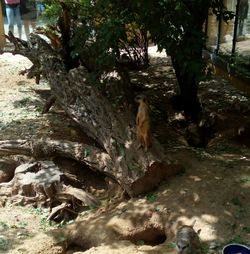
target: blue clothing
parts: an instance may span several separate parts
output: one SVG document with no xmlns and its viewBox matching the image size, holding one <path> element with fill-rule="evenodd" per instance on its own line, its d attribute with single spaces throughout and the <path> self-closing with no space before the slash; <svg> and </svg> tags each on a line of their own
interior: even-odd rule
<svg viewBox="0 0 250 254">
<path fill-rule="evenodd" d="M 20 11 L 20 4 L 16 4 L 10 5 L 11 4 L 6 4 L 6 14 L 8 22 L 9 27 L 9 31 L 14 32 L 14 25 L 17 24 L 19 36 L 21 39 L 22 27 L 22 23 Z"/>
<path fill-rule="evenodd" d="M 36 5 L 37 15 L 39 16 L 45 9 L 45 7 L 43 3 L 39 2 L 37 2 Z"/>
</svg>

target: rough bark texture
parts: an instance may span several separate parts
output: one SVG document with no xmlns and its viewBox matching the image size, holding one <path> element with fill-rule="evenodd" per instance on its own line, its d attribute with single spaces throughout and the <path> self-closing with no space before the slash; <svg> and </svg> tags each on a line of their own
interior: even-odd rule
<svg viewBox="0 0 250 254">
<path fill-rule="evenodd" d="M 21 165 L 16 168 L 14 177 L 10 182 L 6 183 L 2 183 L 0 186 L 3 187 L 7 187 L 11 188 L 11 195 L 20 197 L 20 199 L 16 201 L 23 204 L 30 203 L 37 201 L 39 203 L 43 203 L 47 201 L 52 202 L 54 199 L 56 191 L 60 182 L 60 177 L 62 174 L 56 167 L 52 162 L 45 161 L 47 162 L 43 162 L 27 163 Z"/>
<path fill-rule="evenodd" d="M 88 74 L 84 67 L 80 67 L 72 70 L 68 73 L 50 71 L 48 78 L 50 81 L 52 92 L 56 97 L 57 101 L 61 104 L 64 109 L 83 129 L 87 133 L 104 149 L 111 158 L 111 163 L 108 167 L 101 169 L 106 174 L 116 179 L 131 196 L 137 195 L 151 189 L 157 185 L 161 179 L 153 177 L 157 174 L 164 175 L 163 171 L 170 175 L 171 168 L 164 166 L 164 156 L 158 143 L 154 139 L 153 147 L 150 151 L 146 153 L 142 150 L 137 149 L 138 145 L 136 141 L 135 132 L 135 118 L 132 113 L 131 106 L 126 101 L 122 101 L 123 95 L 121 89 L 119 95 L 108 98 L 97 88 L 104 84 L 92 84 L 87 80 Z M 114 72 L 114 77 L 106 82 L 112 82 L 112 86 L 123 87 L 118 83 L 122 82 L 122 78 Z M 151 181 L 147 182 L 148 174 L 150 174 Z M 120 99 L 120 103 L 115 103 Z"/>
<path fill-rule="evenodd" d="M 194 122 L 198 122 L 199 118 L 199 114 L 201 111 L 201 105 L 199 101 L 198 94 L 198 90 L 199 80 L 201 75 L 202 65 L 202 55 L 203 43 L 202 36 L 203 26 L 205 19 L 207 15 L 206 8 L 201 7 L 199 13 L 190 3 L 189 8 L 193 15 L 191 19 L 189 26 L 185 27 L 185 31 L 180 42 L 176 46 L 176 52 L 168 52 L 171 57 L 173 66 L 175 70 L 176 77 L 178 82 L 180 94 L 180 100 L 187 118 L 191 119 Z"/>
<path fill-rule="evenodd" d="M 70 212 L 76 214 L 78 209 L 84 206 L 97 206 L 101 203 L 96 199 L 92 195 L 81 189 L 65 185 L 62 181 L 64 175 L 56 165 L 51 161 L 45 160 L 47 161 L 39 161 L 31 163 L 26 163 L 22 164 L 16 168 L 14 176 L 10 182 L 4 183 L 0 183 L 0 187 L 5 188 L 6 192 L 6 195 L 11 196 L 12 202 L 24 205 L 30 203 L 39 206 L 43 205 L 51 208 L 51 212 L 47 219 L 53 219 L 60 216 L 60 220 L 65 219 L 69 219 L 69 214 L 63 210 L 70 211 Z"/>
<path fill-rule="evenodd" d="M 49 158 L 59 156 L 76 160 L 85 164 L 91 168 L 96 170 L 107 167 L 111 160 L 108 154 L 97 148 L 92 146 L 87 145 L 69 141 L 56 141 L 48 139 L 41 139 L 39 140 L 10 140 L 0 141 L 0 155 L 6 156 L 18 154 L 30 156 L 34 158 Z"/>
<path fill-rule="evenodd" d="M 198 96 L 198 91 L 197 76 L 193 73 L 187 68 L 183 68 L 183 62 L 172 58 L 172 60 L 178 82 L 180 92 L 180 96 L 179 101 L 181 105 L 182 109 L 185 113 L 187 118 L 190 118 L 193 122 L 197 122 L 199 113 L 201 112 L 201 108 Z"/>
<path fill-rule="evenodd" d="M 126 76 L 118 70 L 107 71 L 97 78 L 93 79 L 93 76 L 82 66 L 72 69 L 68 71 L 61 56 L 44 40 L 36 34 L 31 34 L 30 38 L 30 42 L 26 45 L 12 38 L 15 45 L 16 51 L 20 50 L 22 55 L 25 55 L 33 62 L 35 54 L 36 56 L 35 65 L 38 60 L 41 74 L 46 77 L 51 87 L 51 94 L 74 121 L 75 121 L 82 127 L 83 131 L 93 138 L 101 148 L 108 159 L 103 166 L 98 165 L 98 170 L 116 180 L 127 192 L 130 196 L 134 196 L 150 190 L 156 186 L 162 179 L 155 176 L 168 176 L 176 174 L 182 168 L 176 167 L 174 171 L 172 166 L 167 166 L 168 163 L 159 143 L 153 139 L 153 147 L 146 153 L 141 149 L 137 149 L 138 145 L 136 141 L 135 128 L 135 106 L 131 103 L 133 99 L 130 85 Z M 44 148 L 43 152 L 47 152 Z"/>
</svg>

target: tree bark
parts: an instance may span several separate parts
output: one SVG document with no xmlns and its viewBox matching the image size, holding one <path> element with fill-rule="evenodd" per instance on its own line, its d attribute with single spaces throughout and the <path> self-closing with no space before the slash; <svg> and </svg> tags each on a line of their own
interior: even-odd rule
<svg viewBox="0 0 250 254">
<path fill-rule="evenodd" d="M 4 156 L 20 154 L 32 157 L 36 159 L 56 157 L 63 157 L 73 159 L 83 163 L 89 167 L 96 171 L 109 166 L 111 160 L 108 154 L 104 152 L 96 147 L 75 142 L 67 141 L 58 141 L 47 139 L 41 139 L 39 140 L 10 140 L 0 141 L 0 155 Z"/>
<path fill-rule="evenodd" d="M 198 96 L 198 78 L 195 72 L 194 71 L 190 71 L 189 68 L 183 68 L 183 58 L 182 60 L 172 57 L 172 61 L 175 71 L 179 87 L 180 93 L 180 101 L 186 116 L 192 120 L 193 122 L 197 122 L 199 113 L 200 113 L 201 109 L 201 107 Z M 187 65 L 188 61 L 186 61 Z"/>
<path fill-rule="evenodd" d="M 154 138 L 153 142 L 153 146 L 146 154 L 143 149 L 138 149 L 135 132 L 135 112 L 133 103 L 133 94 L 126 75 L 119 70 L 103 71 L 102 75 L 94 79 L 88 71 L 82 66 L 69 70 L 68 71 L 61 56 L 44 40 L 38 34 L 31 34 L 29 45 L 24 45 L 20 42 L 12 39 L 15 44 L 15 53 L 19 51 L 33 62 L 35 56 L 35 64 L 38 62 L 42 75 L 46 77 L 51 87 L 51 95 L 55 97 L 57 101 L 70 117 L 82 127 L 83 131 L 95 140 L 99 147 L 106 156 L 100 163 L 106 164 L 102 168 L 99 164 L 98 170 L 116 180 L 126 191 L 132 197 L 151 190 L 158 185 L 160 181 L 181 171 L 182 167 L 176 167 L 168 166 L 169 162 L 160 145 Z M 100 158 L 96 158 L 96 161 L 100 160 Z"/>
<path fill-rule="evenodd" d="M 109 75 L 115 75 L 110 79 L 109 77 L 102 82 L 108 82 L 112 90 L 108 90 L 106 95 L 102 92 L 102 87 L 99 91 L 98 87 L 104 85 L 101 83 L 91 84 L 88 78 L 88 73 L 83 67 L 79 67 L 66 73 L 61 71 L 52 72 L 54 68 L 49 66 L 50 70 L 48 78 L 52 91 L 57 100 L 67 113 L 81 126 L 83 130 L 97 142 L 111 158 L 111 164 L 102 171 L 116 180 L 127 191 L 130 196 L 134 196 L 150 190 L 160 183 L 167 171 L 167 175 L 176 174 L 178 170 L 172 170 L 172 168 L 166 166 L 168 161 L 164 160 L 164 155 L 158 142 L 154 139 L 153 146 L 146 154 L 143 150 L 137 150 L 138 145 L 136 141 L 135 130 L 135 116 L 132 112 L 132 105 L 126 101 L 126 93 L 122 89 L 124 84 L 120 84 L 123 78 L 115 73 L 109 73 Z M 113 93 L 111 98 L 109 92 Z M 159 175 L 163 176 L 158 178 Z"/>
<path fill-rule="evenodd" d="M 195 5 L 188 0 L 185 4 L 192 15 L 185 25 L 184 31 L 181 39 L 177 44 L 174 52 L 168 52 L 171 56 L 172 61 L 175 71 L 179 87 L 181 100 L 184 107 L 184 111 L 187 117 L 191 119 L 193 122 L 197 122 L 199 119 L 199 114 L 201 111 L 201 105 L 199 101 L 198 94 L 198 90 L 199 80 L 201 76 L 202 64 L 202 50 L 204 46 L 203 31 L 203 25 L 206 18 L 207 17 L 208 3 L 207 1 L 201 2 Z"/>
<path fill-rule="evenodd" d="M 73 213 L 77 213 L 78 210 L 84 206 L 90 206 L 95 207 L 100 205 L 100 202 L 91 194 L 81 189 L 65 185 L 61 179 L 65 179 L 63 174 L 53 161 L 45 160 L 32 163 L 24 163 L 17 167 L 16 167 L 14 176 L 11 181 L 4 183 L 0 183 L 0 187 L 5 189 L 5 194 L 11 196 L 11 200 L 15 203 L 18 203 L 23 205 L 31 203 L 38 205 L 36 206 L 46 205 L 53 209 L 48 219 L 53 218 L 59 211 L 61 214 L 64 209 L 69 210 Z"/>
</svg>

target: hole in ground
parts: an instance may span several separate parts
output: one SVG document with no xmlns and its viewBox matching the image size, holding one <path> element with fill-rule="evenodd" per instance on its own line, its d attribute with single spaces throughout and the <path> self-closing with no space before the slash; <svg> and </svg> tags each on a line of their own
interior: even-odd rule
<svg viewBox="0 0 250 254">
<path fill-rule="evenodd" d="M 208 144 L 215 136 L 216 131 L 218 122 L 217 117 L 215 114 L 206 113 L 204 112 L 200 119 L 197 123 L 190 122 L 186 122 L 187 126 L 186 124 L 184 135 L 184 136 L 186 140 L 190 147 L 191 146 L 197 148 L 206 148 Z"/>
<path fill-rule="evenodd" d="M 201 127 L 196 125 L 197 124 L 190 124 L 186 129 L 185 135 L 184 136 L 189 146 L 191 146 L 197 148 L 206 148 L 209 142 L 214 136 L 213 130 L 211 128 L 202 126 Z"/>
<path fill-rule="evenodd" d="M 65 253 L 69 253 L 82 252 L 86 251 L 92 247 L 90 247 L 88 248 L 74 244 L 70 244 L 67 248 L 66 250 L 67 252 Z"/>
<path fill-rule="evenodd" d="M 158 245 L 164 242 L 167 238 L 163 229 L 155 228 L 148 228 L 140 232 L 136 232 L 135 234 L 129 236 L 124 240 L 128 240 L 135 244 L 137 244 L 141 242 L 142 244 L 154 246 Z"/>
</svg>

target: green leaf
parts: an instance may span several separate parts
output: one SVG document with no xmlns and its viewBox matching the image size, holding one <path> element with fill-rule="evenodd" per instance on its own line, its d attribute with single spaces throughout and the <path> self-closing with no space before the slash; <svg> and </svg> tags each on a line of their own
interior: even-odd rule
<svg viewBox="0 0 250 254">
<path fill-rule="evenodd" d="M 151 193 L 150 193 L 146 195 L 146 199 L 150 202 L 152 203 L 156 201 L 157 197 L 155 194 Z"/>
<path fill-rule="evenodd" d="M 142 240 L 138 240 L 136 243 L 136 245 L 141 246 L 142 246 L 146 243 Z"/>
<path fill-rule="evenodd" d="M 85 148 L 84 153 L 84 157 L 88 157 L 91 153 L 91 150 L 89 148 Z"/>
</svg>

